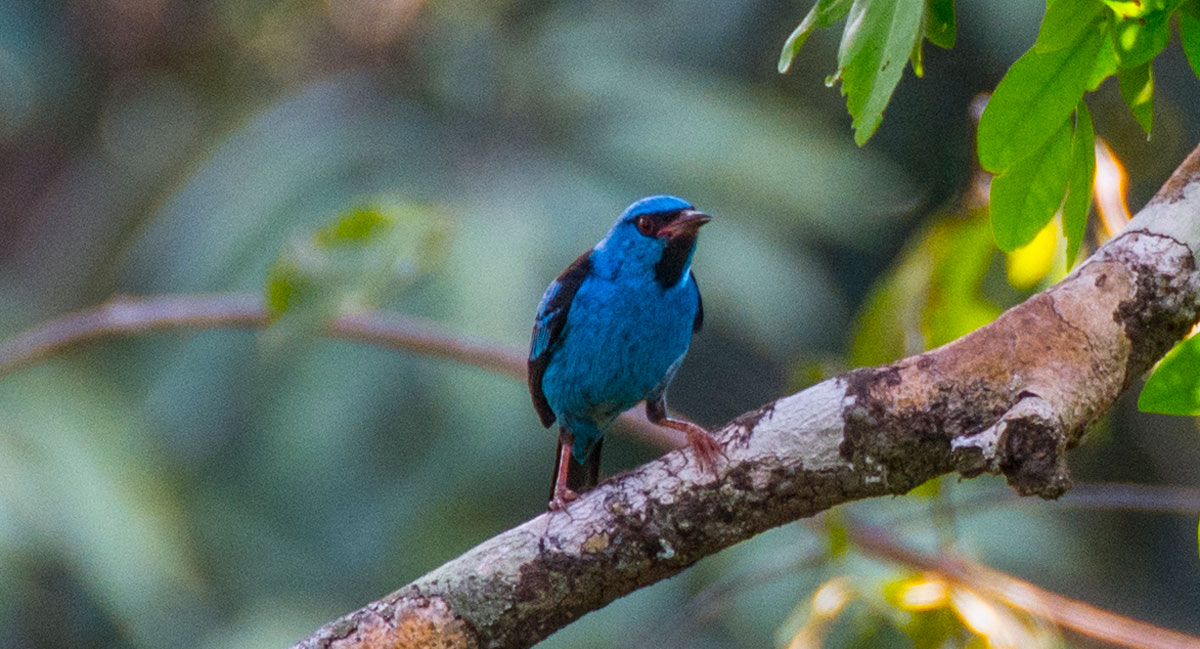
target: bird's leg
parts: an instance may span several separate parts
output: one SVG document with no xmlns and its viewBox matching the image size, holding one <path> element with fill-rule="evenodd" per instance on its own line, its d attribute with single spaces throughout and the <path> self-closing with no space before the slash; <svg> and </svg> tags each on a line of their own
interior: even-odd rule
<svg viewBox="0 0 1200 649">
<path fill-rule="evenodd" d="M 579 495 L 567 486 L 568 475 L 570 468 L 569 463 L 573 461 L 572 453 L 573 443 L 573 436 L 565 430 L 561 430 L 559 441 L 559 455 L 552 499 L 547 503 L 550 511 L 561 511 L 566 509 L 568 503 L 577 499 Z"/>
<path fill-rule="evenodd" d="M 716 467 L 717 455 L 723 453 L 717 441 L 702 427 L 691 422 L 672 418 L 668 416 L 664 397 L 660 397 L 646 402 L 646 411 L 648 419 L 655 424 L 681 431 L 686 435 L 688 442 L 693 449 L 701 470 L 710 471 L 715 471 Z"/>
</svg>

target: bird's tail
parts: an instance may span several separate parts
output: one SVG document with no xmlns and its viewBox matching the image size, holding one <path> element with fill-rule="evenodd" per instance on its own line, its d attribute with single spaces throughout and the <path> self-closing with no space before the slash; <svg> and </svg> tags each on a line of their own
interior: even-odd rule
<svg viewBox="0 0 1200 649">
<path fill-rule="evenodd" d="M 567 487 L 573 491 L 581 493 L 595 486 L 599 482 L 602 438 L 594 443 L 585 463 L 581 464 L 575 461 L 572 456 L 568 455 L 567 482 Z M 555 464 L 550 486 L 550 498 L 553 499 L 555 494 L 555 483 L 559 470 L 559 464 L 564 456 L 562 452 L 563 436 L 559 436 L 558 442 L 555 453 Z"/>
</svg>

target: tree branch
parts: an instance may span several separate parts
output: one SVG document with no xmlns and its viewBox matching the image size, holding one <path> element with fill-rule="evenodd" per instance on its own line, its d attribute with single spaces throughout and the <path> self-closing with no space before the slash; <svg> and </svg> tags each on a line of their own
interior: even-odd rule
<svg viewBox="0 0 1200 649">
<path fill-rule="evenodd" d="M 1200 148 L 1189 157 L 1122 235 L 1107 244 L 1060 284 L 1005 313 L 992 324 L 947 346 L 883 367 L 853 371 L 739 417 L 718 433 L 728 456 L 717 477 L 696 472 L 689 450 L 672 453 L 602 485 L 563 513 L 542 516 L 485 543 L 399 591 L 321 629 L 296 647 L 453 646 L 528 646 L 576 618 L 628 592 L 677 572 L 700 558 L 771 527 L 858 498 L 905 491 L 931 477 L 956 470 L 967 477 L 984 472 L 1003 473 L 1020 493 L 1056 497 L 1070 485 L 1062 455 L 1119 393 L 1188 330 L 1196 317 L 1200 288 L 1194 253 L 1200 246 Z M 250 294 L 123 298 L 48 322 L 0 344 L 0 375 L 78 343 L 106 336 L 178 327 L 263 327 L 268 323 L 259 298 Z M 392 314 L 374 313 L 341 317 L 329 325 L 325 335 L 457 360 L 523 378 L 524 363 L 521 351 L 463 341 L 441 333 L 437 324 Z M 642 436 L 660 435 L 658 443 L 679 443 L 639 417 Z"/>
<path fill-rule="evenodd" d="M 1120 393 L 1192 327 L 1200 304 L 1200 281 L 1195 254 L 1200 248 L 1200 152 L 1197 148 L 1128 227 L 1059 284 L 1002 314 L 996 321 L 946 346 L 881 367 L 853 371 L 742 415 L 716 433 L 727 453 L 716 476 L 698 471 L 689 449 L 678 450 L 604 483 L 562 512 L 545 514 L 497 536 L 394 593 L 323 627 L 295 647 L 528 647 L 580 616 L 629 592 L 679 572 L 701 558 L 772 527 L 860 498 L 902 493 L 935 476 L 955 471 L 969 478 L 984 472 L 1001 473 L 1018 492 L 1056 498 L 1070 486 L 1063 455 Z"/>
</svg>

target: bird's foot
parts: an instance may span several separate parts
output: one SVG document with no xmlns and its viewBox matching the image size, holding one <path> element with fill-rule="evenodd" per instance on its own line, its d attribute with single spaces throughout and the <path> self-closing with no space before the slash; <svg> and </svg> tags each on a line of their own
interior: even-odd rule
<svg viewBox="0 0 1200 649">
<path fill-rule="evenodd" d="M 552 498 L 548 504 L 549 511 L 564 511 L 570 502 L 574 501 L 580 497 L 578 493 L 562 485 L 557 485 Z"/>
<path fill-rule="evenodd" d="M 682 429 L 686 436 L 688 441 L 694 452 L 699 466 L 701 470 L 715 473 L 718 455 L 723 455 L 723 451 L 720 446 L 710 433 L 700 426 L 686 422 L 680 422 L 688 425 Z"/>
<path fill-rule="evenodd" d="M 655 423 L 683 432 L 693 450 L 699 466 L 702 471 L 716 472 L 717 459 L 718 455 L 723 456 L 724 452 L 719 444 L 708 431 L 698 425 L 687 421 L 669 418 L 665 418 Z"/>
</svg>

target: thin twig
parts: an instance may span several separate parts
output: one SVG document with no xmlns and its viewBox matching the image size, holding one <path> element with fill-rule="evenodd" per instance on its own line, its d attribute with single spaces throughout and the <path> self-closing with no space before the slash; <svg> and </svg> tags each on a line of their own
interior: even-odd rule
<svg viewBox="0 0 1200 649">
<path fill-rule="evenodd" d="M 131 335 L 171 329 L 264 328 L 270 323 L 260 296 L 247 293 L 189 294 L 139 297 L 119 296 L 97 306 L 74 312 L 39 324 L 0 343 L 0 378 L 66 349 L 107 337 Z M 444 325 L 433 321 L 389 312 L 373 311 L 339 317 L 328 324 L 324 333 L 331 338 L 351 341 L 455 361 L 505 375 L 523 381 L 526 375 L 525 353 L 519 348 L 491 342 L 475 341 L 447 333 Z M 674 448 L 684 445 L 683 434 L 652 424 L 640 409 L 625 413 L 619 420 L 640 438 L 659 447 Z"/>
<path fill-rule="evenodd" d="M 848 529 L 849 541 L 863 552 L 921 570 L 937 573 L 949 581 L 974 590 L 983 595 L 1080 634 L 1112 644 L 1138 649 L 1200 649 L 1200 638 L 1194 637 L 1116 614 L 1044 589 L 1009 575 L 957 557 L 932 557 L 898 544 L 884 532 L 873 528 L 851 525 Z"/>
</svg>

